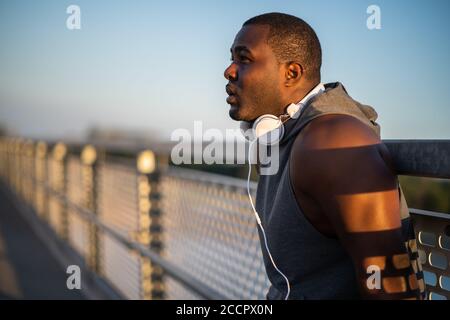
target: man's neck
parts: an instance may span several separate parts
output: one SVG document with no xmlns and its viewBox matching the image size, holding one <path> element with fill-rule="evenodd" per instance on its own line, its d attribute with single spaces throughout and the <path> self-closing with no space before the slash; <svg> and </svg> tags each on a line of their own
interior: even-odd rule
<svg viewBox="0 0 450 320">
<path fill-rule="evenodd" d="M 306 83 L 305 86 L 300 88 L 295 92 L 293 94 L 291 97 L 291 102 L 289 103 L 297 103 L 299 102 L 320 83 L 320 80 L 313 82 Z"/>
<path fill-rule="evenodd" d="M 318 82 L 309 82 L 304 85 L 304 86 L 300 87 L 287 98 L 283 108 L 280 112 L 280 115 L 284 115 L 286 112 L 286 108 L 292 103 L 298 103 L 312 91 L 320 82 L 320 80 L 316 81 Z"/>
</svg>

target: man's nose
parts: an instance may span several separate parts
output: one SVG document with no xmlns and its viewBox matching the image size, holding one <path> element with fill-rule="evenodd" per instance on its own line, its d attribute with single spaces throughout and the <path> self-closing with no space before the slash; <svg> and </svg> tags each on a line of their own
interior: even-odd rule
<svg viewBox="0 0 450 320">
<path fill-rule="evenodd" d="M 224 72 L 224 76 L 227 80 L 232 81 L 238 80 L 237 79 L 237 70 L 236 65 L 233 61 L 225 70 Z"/>
</svg>

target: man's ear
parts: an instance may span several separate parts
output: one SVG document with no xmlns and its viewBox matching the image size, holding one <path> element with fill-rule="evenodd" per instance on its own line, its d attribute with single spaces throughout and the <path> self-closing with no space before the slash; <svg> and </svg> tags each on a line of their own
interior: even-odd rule
<svg viewBox="0 0 450 320">
<path fill-rule="evenodd" d="M 285 73 L 285 85 L 288 86 L 292 86 L 299 82 L 301 78 L 303 75 L 303 70 L 302 66 L 298 63 L 294 62 L 290 62 L 286 64 Z"/>
</svg>

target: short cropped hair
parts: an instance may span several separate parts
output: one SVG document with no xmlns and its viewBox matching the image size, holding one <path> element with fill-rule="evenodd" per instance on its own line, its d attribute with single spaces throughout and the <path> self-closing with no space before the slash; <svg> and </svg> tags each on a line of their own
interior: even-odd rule
<svg viewBox="0 0 450 320">
<path fill-rule="evenodd" d="M 320 42 L 315 32 L 310 25 L 300 18 L 286 14 L 273 12 L 275 13 L 268 13 L 256 16 L 246 21 L 242 26 L 255 25 L 266 25 L 270 27 L 269 35 L 267 40 L 269 45 L 273 51 L 279 63 L 293 62 L 297 62 L 306 70 L 306 74 L 312 79 L 320 78 L 320 70 L 322 62 L 322 54 Z"/>
</svg>

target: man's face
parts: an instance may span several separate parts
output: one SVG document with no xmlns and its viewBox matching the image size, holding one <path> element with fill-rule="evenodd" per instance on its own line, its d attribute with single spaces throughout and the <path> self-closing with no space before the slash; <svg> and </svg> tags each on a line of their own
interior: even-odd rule
<svg viewBox="0 0 450 320">
<path fill-rule="evenodd" d="M 267 43 L 267 37 L 269 33 L 269 27 L 262 25 L 250 25 L 242 28 L 236 36 L 231 49 L 231 55 L 232 61 L 229 67 L 225 70 L 224 74 L 225 78 L 229 81 L 226 88 L 228 95 L 227 102 L 230 106 L 229 114 L 232 119 L 237 120 L 252 121 L 264 114 L 268 113 L 278 115 L 283 105 L 281 97 L 281 88 L 283 73 L 277 60 L 271 48 Z"/>
</svg>

